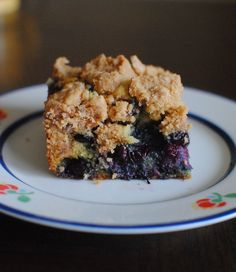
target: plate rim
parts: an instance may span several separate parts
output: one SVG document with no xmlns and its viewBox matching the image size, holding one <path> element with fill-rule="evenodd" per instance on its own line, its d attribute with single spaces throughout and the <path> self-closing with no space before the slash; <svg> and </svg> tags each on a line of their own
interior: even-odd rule
<svg viewBox="0 0 236 272">
<path fill-rule="evenodd" d="M 146 233 L 153 233 L 174 231 L 181 230 L 190 229 L 203 226 L 208 225 L 227 220 L 236 216 L 236 208 L 221 212 L 218 212 L 212 215 L 205 216 L 183 221 L 179 221 L 167 223 L 150 224 L 120 225 L 96 224 L 90 223 L 76 222 L 57 219 L 52 218 L 45 216 L 41 216 L 33 213 L 27 212 L 13 208 L 4 204 L 0 203 L 0 211 L 4 213 L 12 216 L 18 218 L 28 221 L 38 223 L 44 225 L 66 229 L 99 233 L 119 234 Z M 207 94 L 211 96 L 215 96 L 226 101 L 235 103 L 235 101 L 229 98 L 213 93 L 199 89 L 185 86 L 186 88 L 191 90 L 196 91 Z M 0 96 L 10 94 L 14 92 L 19 92 L 27 89 L 44 87 L 44 84 L 39 84 L 37 85 L 29 86 L 24 88 L 16 89 L 2 93 L 0 93 Z M 71 228 L 64 228 L 65 225 L 69 225 L 74 226 Z M 222 130 L 228 135 L 230 135 L 221 128 L 222 127 L 218 127 Z"/>
<path fill-rule="evenodd" d="M 16 218 L 22 219 L 28 222 L 32 222 L 37 223 L 41 225 L 58 228 L 66 230 L 70 230 L 88 232 L 98 233 L 117 234 L 144 234 L 173 232 L 202 227 L 218 223 L 227 220 L 234 218 L 236 215 L 236 208 L 213 215 L 202 217 L 195 219 L 183 221 L 179 221 L 170 223 L 153 224 L 145 225 L 112 225 L 104 224 L 106 225 L 78 222 L 61 220 L 59 219 L 54 219 L 49 217 L 36 215 L 32 213 L 22 211 L 8 206 L 0 203 L 0 211 L 7 215 L 10 215 Z M 64 228 L 65 225 L 68 228 Z M 205 224 L 207 222 L 210 224 Z"/>
</svg>

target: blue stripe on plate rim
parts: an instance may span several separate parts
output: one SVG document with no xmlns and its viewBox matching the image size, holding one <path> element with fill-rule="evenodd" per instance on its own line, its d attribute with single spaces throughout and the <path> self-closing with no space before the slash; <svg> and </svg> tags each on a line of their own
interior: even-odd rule
<svg viewBox="0 0 236 272">
<path fill-rule="evenodd" d="M 230 209 L 230 210 L 213 215 L 199 218 L 190 220 L 172 222 L 170 223 L 149 224 L 123 225 L 116 225 L 84 223 L 83 222 L 71 221 L 62 220 L 44 216 L 36 215 L 32 213 L 22 211 L 8 206 L 0 203 L 0 210 L 4 211 L 14 216 L 21 218 L 25 218 L 29 220 L 36 221 L 42 221 L 46 223 L 53 224 L 53 223 L 61 225 L 66 225 L 76 227 L 80 230 L 79 227 L 86 228 L 102 229 L 113 230 L 111 229 L 118 230 L 124 230 L 128 229 L 128 230 L 132 229 L 139 230 L 151 229 L 155 230 L 162 229 L 170 227 L 175 227 L 182 226 L 182 227 L 193 224 L 194 225 L 198 225 L 202 223 L 212 222 L 214 219 L 218 219 L 215 221 L 223 221 L 224 219 L 233 218 L 236 214 L 236 208 Z"/>
<path fill-rule="evenodd" d="M 4 211 L 8 214 L 21 218 L 25 218 L 29 220 L 36 221 L 42 221 L 46 224 L 47 223 L 72 226 L 77 228 L 79 231 L 81 226 L 81 228 L 103 229 L 112 230 L 110 229 L 119 230 L 133 230 L 131 229 L 140 230 L 150 229 L 157 230 L 164 229 L 170 227 L 174 227 L 190 225 L 197 225 L 203 223 L 211 222 L 216 220 L 218 221 L 222 221 L 226 218 L 233 218 L 236 214 L 236 208 L 230 209 L 230 210 L 213 215 L 190 220 L 172 222 L 168 223 L 132 225 L 109 225 L 86 223 L 74 221 L 69 221 L 57 219 L 52 218 L 44 216 L 36 215 L 32 213 L 19 210 L 0 203 L 0 210 Z M 230 151 L 231 157 L 231 162 L 225 174 L 218 182 L 224 179 L 228 176 L 235 166 L 236 162 L 236 148 L 235 144 L 231 138 L 224 130 L 220 128 L 216 125 L 202 117 L 201 117 L 196 114 L 190 113 L 189 117 L 198 121 L 204 124 L 212 129 L 216 132 L 223 138 L 227 145 Z M 2 153 L 3 146 L 7 139 L 15 129 L 27 122 L 35 118 L 41 117 L 43 112 L 39 111 L 21 118 L 13 123 L 7 128 L 3 132 L 0 137 L 0 163 L 6 171 L 19 181 L 23 182 L 16 177 L 8 168 L 4 161 Z"/>
</svg>

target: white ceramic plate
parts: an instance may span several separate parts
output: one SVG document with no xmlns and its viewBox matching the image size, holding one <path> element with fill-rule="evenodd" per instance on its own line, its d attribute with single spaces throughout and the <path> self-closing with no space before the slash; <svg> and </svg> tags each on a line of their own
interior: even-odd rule
<svg viewBox="0 0 236 272">
<path fill-rule="evenodd" d="M 142 180 L 128 181 L 116 181 L 108 180 L 96 185 L 92 181 L 69 180 L 57 178 L 48 172 L 45 156 L 44 134 L 42 124 L 42 111 L 47 92 L 46 86 L 39 85 L 0 95 L 0 210 L 4 213 L 29 221 L 45 225 L 72 230 L 101 233 L 121 234 L 152 233 L 174 231 L 199 227 L 226 220 L 236 216 L 236 172 L 235 168 L 236 154 L 235 144 L 236 140 L 236 122 L 231 119 L 236 117 L 236 103 L 224 98 L 190 88 L 185 88 L 185 100 L 190 110 L 190 116 L 193 127 L 190 132 L 191 142 L 189 148 L 191 156 L 191 163 L 194 168 L 192 172 L 192 179 L 187 181 L 175 180 L 154 180 L 149 184 Z"/>
</svg>

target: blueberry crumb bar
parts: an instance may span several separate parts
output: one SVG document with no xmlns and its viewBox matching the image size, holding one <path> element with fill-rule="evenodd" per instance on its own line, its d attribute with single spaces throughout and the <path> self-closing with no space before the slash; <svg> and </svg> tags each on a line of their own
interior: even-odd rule
<svg viewBox="0 0 236 272">
<path fill-rule="evenodd" d="M 48 97 L 45 103 L 44 124 L 46 134 L 47 154 L 49 169 L 58 176 L 79 179 L 123 179 L 127 180 L 138 179 L 142 180 L 176 178 L 187 179 L 191 177 L 191 168 L 188 151 L 189 137 L 188 131 L 190 127 L 187 115 L 188 110 L 182 100 L 183 87 L 180 76 L 157 66 L 143 64 L 137 56 L 131 56 L 129 61 L 123 54 L 113 58 L 102 54 L 81 67 L 73 67 L 69 65 L 69 61 L 64 57 L 58 58 L 55 62 L 51 78 L 48 81 Z"/>
</svg>

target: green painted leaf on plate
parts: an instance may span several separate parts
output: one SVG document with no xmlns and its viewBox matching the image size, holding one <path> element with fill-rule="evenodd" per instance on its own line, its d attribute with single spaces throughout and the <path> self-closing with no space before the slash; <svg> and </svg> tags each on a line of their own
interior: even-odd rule
<svg viewBox="0 0 236 272">
<path fill-rule="evenodd" d="M 224 197 L 231 198 L 236 198 L 236 193 L 232 193 L 224 195 Z"/>
<path fill-rule="evenodd" d="M 6 193 L 12 194 L 16 194 L 16 191 L 10 189 L 6 191 L 8 192 Z"/>
<path fill-rule="evenodd" d="M 20 195 L 18 198 L 18 200 L 25 203 L 30 201 L 30 198 L 26 195 Z"/>
<path fill-rule="evenodd" d="M 218 198 L 217 198 L 215 199 L 211 199 L 211 202 L 214 203 L 219 203 L 223 200 Z"/>
</svg>

